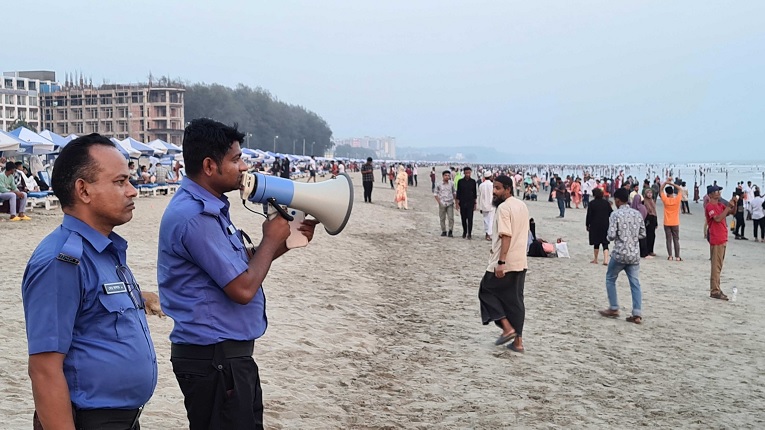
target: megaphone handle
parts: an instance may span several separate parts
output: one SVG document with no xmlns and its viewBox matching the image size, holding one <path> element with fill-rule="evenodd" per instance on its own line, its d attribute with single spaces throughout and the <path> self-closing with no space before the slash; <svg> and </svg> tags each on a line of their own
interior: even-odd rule
<svg viewBox="0 0 765 430">
<path fill-rule="evenodd" d="M 288 221 L 293 221 L 294 217 L 287 213 L 288 212 L 277 203 L 276 199 L 272 198 L 268 198 L 267 201 L 280 215 Z"/>
</svg>

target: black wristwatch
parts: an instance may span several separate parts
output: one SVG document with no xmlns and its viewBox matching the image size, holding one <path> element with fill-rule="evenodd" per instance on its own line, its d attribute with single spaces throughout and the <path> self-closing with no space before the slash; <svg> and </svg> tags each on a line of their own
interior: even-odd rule
<svg viewBox="0 0 765 430">
<path fill-rule="evenodd" d="M 506 264 L 506 262 L 501 260 L 498 260 L 498 265 L 502 265 Z"/>
</svg>

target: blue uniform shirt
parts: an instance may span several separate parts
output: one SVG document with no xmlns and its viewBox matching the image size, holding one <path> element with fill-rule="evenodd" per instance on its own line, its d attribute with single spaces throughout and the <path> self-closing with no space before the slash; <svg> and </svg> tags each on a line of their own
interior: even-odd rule
<svg viewBox="0 0 765 430">
<path fill-rule="evenodd" d="M 157 382 L 157 370 L 156 357 L 144 311 L 136 308 L 126 288 L 118 288 L 123 279 L 118 272 L 118 265 L 125 274 L 127 242 L 114 232 L 106 237 L 75 217 L 65 215 L 62 224 L 40 243 L 27 264 L 22 287 L 29 355 L 56 351 L 66 356 L 63 365 L 72 403 L 79 409 L 133 409 L 142 406 L 150 399 Z M 116 284 L 118 293 L 106 294 L 104 284 Z"/>
<path fill-rule="evenodd" d="M 229 216 L 229 201 L 224 195 L 218 199 L 187 176 L 165 210 L 160 227 L 158 257 L 158 282 L 160 299 L 163 311 L 174 320 L 174 327 L 170 335 L 171 342 L 179 344 L 210 345 L 226 340 L 246 341 L 258 338 L 264 334 L 267 324 L 265 309 L 265 298 L 262 287 L 248 304 L 242 305 L 230 299 L 223 290 L 226 285 L 247 270 L 249 259 L 238 230 L 233 225 Z"/>
</svg>

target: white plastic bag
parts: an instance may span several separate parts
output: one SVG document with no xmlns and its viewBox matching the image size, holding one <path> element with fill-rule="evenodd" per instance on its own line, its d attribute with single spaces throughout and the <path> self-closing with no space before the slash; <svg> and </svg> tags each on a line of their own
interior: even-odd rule
<svg viewBox="0 0 765 430">
<path fill-rule="evenodd" d="M 555 246 L 558 258 L 570 258 L 570 256 L 566 242 L 559 242 L 555 244 Z"/>
</svg>

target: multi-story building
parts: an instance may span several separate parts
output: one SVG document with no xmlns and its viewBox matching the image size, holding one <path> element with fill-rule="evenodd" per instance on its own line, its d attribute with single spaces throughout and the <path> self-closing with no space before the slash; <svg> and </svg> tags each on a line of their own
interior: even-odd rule
<svg viewBox="0 0 765 430">
<path fill-rule="evenodd" d="M 149 142 L 156 139 L 160 139 L 170 143 L 181 145 L 185 125 L 184 118 L 184 88 L 146 85 L 107 85 L 95 86 L 87 84 L 81 79 L 79 83 L 67 80 L 64 86 L 52 88 L 52 92 L 42 92 L 40 103 L 43 110 L 43 127 L 61 135 L 99 133 L 108 137 L 114 137 L 121 140 L 130 137 L 142 142 Z"/>
<path fill-rule="evenodd" d="M 361 138 L 349 138 L 336 140 L 335 144 L 339 146 L 342 145 L 347 145 L 356 148 L 364 148 L 374 150 L 378 158 L 396 158 L 396 138 L 388 136 L 379 138 L 366 136 Z"/>
<path fill-rule="evenodd" d="M 47 71 L 38 71 L 36 72 L 5 72 L 0 80 L 0 128 L 6 131 L 18 120 L 23 120 L 40 132 L 42 128 L 42 117 L 39 96 L 41 92 L 55 87 L 55 73 Z"/>
</svg>

